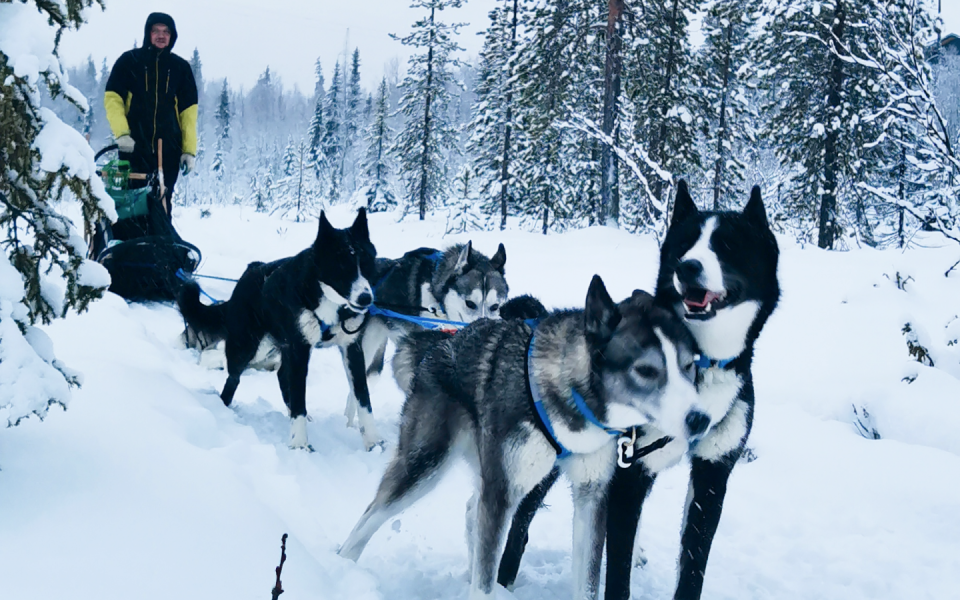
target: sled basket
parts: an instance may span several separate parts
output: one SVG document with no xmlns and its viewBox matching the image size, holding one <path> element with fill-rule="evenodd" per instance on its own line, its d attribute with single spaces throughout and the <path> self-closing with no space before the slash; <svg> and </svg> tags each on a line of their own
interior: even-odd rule
<svg viewBox="0 0 960 600">
<path fill-rule="evenodd" d="M 111 160 L 101 170 L 106 190 L 114 201 L 118 220 L 147 215 L 149 211 L 148 197 L 152 190 L 150 186 L 133 189 L 129 189 L 130 169 L 130 161 L 120 160 Z"/>
</svg>

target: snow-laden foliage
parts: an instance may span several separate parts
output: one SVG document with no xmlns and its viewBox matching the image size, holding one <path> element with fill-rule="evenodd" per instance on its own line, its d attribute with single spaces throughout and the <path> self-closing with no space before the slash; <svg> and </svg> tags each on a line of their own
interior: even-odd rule
<svg viewBox="0 0 960 600">
<path fill-rule="evenodd" d="M 73 199 L 80 203 L 88 235 L 94 222 L 102 218 L 116 218 L 113 203 L 96 174 L 93 151 L 80 132 L 64 123 L 50 108 L 41 105 L 45 99 L 63 98 L 88 115 L 87 96 L 68 82 L 56 50 L 61 30 L 82 25 L 81 10 L 92 5 L 92 0 L 69 0 L 62 2 L 0 3 L 0 138 L 0 340 L 0 415 L 10 425 L 33 413 L 42 417 L 52 403 L 65 406 L 69 398 L 68 384 L 77 384 L 78 378 L 55 359 L 49 338 L 33 325 L 37 320 L 46 323 L 72 309 L 83 311 L 110 283 L 105 268 L 86 259 L 87 245 L 71 221 L 59 212 L 63 201 Z M 91 121 L 83 117 L 72 123 L 89 132 Z"/>
</svg>

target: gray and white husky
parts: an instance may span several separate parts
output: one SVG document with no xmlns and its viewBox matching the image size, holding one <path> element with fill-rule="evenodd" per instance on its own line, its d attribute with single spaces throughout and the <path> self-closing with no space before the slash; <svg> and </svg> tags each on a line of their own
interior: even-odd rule
<svg viewBox="0 0 960 600">
<path fill-rule="evenodd" d="M 376 307 L 404 315 L 469 323 L 481 318 L 498 318 L 501 304 L 506 300 L 509 289 L 505 277 L 506 252 L 501 243 L 496 253 L 490 258 L 472 248 L 472 242 L 441 250 L 422 248 L 408 252 L 398 259 L 378 259 L 374 290 Z M 388 338 L 395 342 L 405 334 L 421 329 L 418 325 L 401 319 L 388 317 L 372 311 L 365 322 L 355 346 L 344 350 L 346 368 L 352 381 L 366 374 L 369 390 L 382 372 Z M 354 426 L 358 403 L 352 388 L 344 410 L 348 426 Z"/>
<path fill-rule="evenodd" d="M 676 313 L 655 306 L 650 295 L 640 291 L 618 305 L 611 300 L 601 279 L 595 276 L 588 290 L 584 309 L 552 313 L 535 328 L 523 320 L 480 320 L 434 346 L 422 360 L 402 412 L 398 448 L 381 481 L 378 492 L 338 553 L 355 561 L 382 524 L 428 492 L 457 455 L 465 457 L 477 475 L 477 489 L 468 508 L 467 526 L 472 598 L 491 597 L 507 524 L 521 500 L 558 464 L 572 482 L 574 502 L 573 545 L 574 598 L 596 598 L 605 522 L 605 496 L 615 466 L 618 431 L 639 424 L 653 424 L 676 439 L 694 443 L 707 425 L 694 385 L 694 341 Z"/>
</svg>

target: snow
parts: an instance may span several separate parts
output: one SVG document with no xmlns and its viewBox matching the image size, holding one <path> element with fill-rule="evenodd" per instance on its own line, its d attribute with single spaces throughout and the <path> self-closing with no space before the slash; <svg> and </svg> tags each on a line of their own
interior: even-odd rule
<svg viewBox="0 0 960 600">
<path fill-rule="evenodd" d="M 44 328 L 63 362 L 85 374 L 83 387 L 75 391 L 68 409 L 0 431 L 0 594 L 5 598 L 59 598 L 90 594 L 117 599 L 263 598 L 273 584 L 281 534 L 290 533 L 283 578 L 284 599 L 467 598 L 464 512 L 472 481 L 465 467 L 454 468 L 436 490 L 379 531 L 357 565 L 334 554 L 373 495 L 396 439 L 401 397 L 388 371 L 372 392 L 377 427 L 388 437 L 388 452 L 364 453 L 359 432 L 346 428 L 342 412 L 348 388 L 338 352 L 315 351 L 308 381 L 309 436 L 316 452 L 291 451 L 286 445 L 289 425 L 274 373 L 245 373 L 232 409 L 224 408 L 218 397 L 225 373 L 198 366 L 198 356 L 177 344 L 183 321 L 172 306 L 128 304 L 110 293 L 83 315 L 71 315 Z M 734 470 L 707 573 L 704 598 L 940 599 L 952 597 L 960 582 L 960 402 L 955 299 L 960 291 L 960 274 L 942 275 L 958 256 L 957 247 L 894 251 L 825 252 L 781 239 L 783 301 L 759 340 L 755 365 L 757 412 L 751 446 L 759 458 Z M 443 237 L 444 219 L 396 222 L 396 214 L 373 214 L 369 226 L 380 255 L 393 256 L 422 245 L 443 246 L 472 239 L 476 248 L 489 254 L 504 242 L 511 294 L 534 293 L 550 306 L 581 306 L 591 275 L 599 273 L 616 299 L 637 288 L 652 289 L 657 265 L 657 241 L 601 226 L 547 237 L 510 230 Z M 288 256 L 311 243 L 316 224 L 287 222 L 237 207 L 212 206 L 210 218 L 200 218 L 200 208 L 178 209 L 174 216 L 182 235 L 203 248 L 205 274 L 236 278 L 248 262 Z M 499 598 L 569 598 L 572 509 L 567 485 L 558 485 L 535 520 L 515 592 L 499 591 Z M 661 475 L 645 508 L 641 534 L 649 563 L 633 573 L 633 599 L 665 598 L 672 594 L 687 476 L 683 465 Z M 0 258 L 0 326 L 5 339 L 10 331 L 11 284 L 19 276 Z M 909 321 L 937 366 L 924 367 L 909 357 L 902 327 Z M 867 409 L 882 440 L 863 439 L 853 425 L 853 407 Z M 41 389 L 64 378 L 43 379 L 37 363 L 19 370 Z M 231 283 L 203 281 L 213 297 L 228 298 Z M 330 216 L 336 226 L 349 225 L 354 213 L 339 205 Z M 0 359 L 0 382 L 9 375 L 10 361 Z M 42 356 L 50 349 L 33 341 Z"/>
<path fill-rule="evenodd" d="M 63 371 L 59 370 L 53 355 L 53 347 L 49 337 L 43 330 L 25 324 L 26 311 L 21 302 L 24 295 L 24 284 L 22 276 L 11 264 L 5 253 L 0 252 L 0 422 L 5 425 L 15 423 L 30 415 L 45 416 L 51 404 L 67 405 L 70 398 L 70 392 Z M 4 445 L 0 433 L 0 448 Z"/>
</svg>

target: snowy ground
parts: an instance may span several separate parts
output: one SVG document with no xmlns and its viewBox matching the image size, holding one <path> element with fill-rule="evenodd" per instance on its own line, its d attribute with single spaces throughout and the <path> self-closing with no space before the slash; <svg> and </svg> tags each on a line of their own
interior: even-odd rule
<svg viewBox="0 0 960 600">
<path fill-rule="evenodd" d="M 316 452 L 291 451 L 285 444 L 289 426 L 273 373 L 246 374 L 231 410 L 217 398 L 225 374 L 200 367 L 195 354 L 177 346 L 182 321 L 173 307 L 130 305 L 110 295 L 80 316 L 71 316 L 47 328 L 60 359 L 86 377 L 66 412 L 55 409 L 43 423 L 34 419 L 0 433 L 0 598 L 103 598 L 157 600 L 201 598 L 265 599 L 272 587 L 281 533 L 290 533 L 283 579 L 286 600 L 322 598 L 467 598 L 463 512 L 469 493 L 465 468 L 451 473 L 436 491 L 379 531 L 357 565 L 334 554 L 373 495 L 389 454 L 363 452 L 359 432 L 347 429 L 342 414 L 347 388 L 337 351 L 315 351 L 308 383 L 309 436 Z M 735 469 L 706 577 L 704 598 L 956 599 L 960 580 L 960 347 L 951 343 L 960 336 L 960 274 L 942 275 L 960 255 L 956 248 L 828 253 L 781 241 L 782 304 L 761 337 L 756 358 L 757 417 L 751 444 L 759 458 Z M 516 232 L 472 234 L 476 248 L 491 253 L 502 240 L 508 249 L 507 271 L 512 293 L 534 293 L 551 306 L 581 305 L 591 275 L 600 273 L 615 299 L 638 287 L 652 289 L 657 264 L 656 241 L 600 228 L 547 237 Z M 315 225 L 284 222 L 238 208 L 215 207 L 205 220 L 196 208 L 181 210 L 176 219 L 182 234 L 206 252 L 202 272 L 236 278 L 247 262 L 291 255 L 311 242 Z M 514 596 L 500 589 L 501 597 L 524 599 L 570 597 L 571 504 L 565 486 L 556 486 L 535 523 Z M 645 509 L 641 532 L 650 563 L 633 574 L 633 598 L 656 599 L 671 597 L 687 473 L 682 466 L 662 475 Z M 441 237 L 442 223 L 396 222 L 378 214 L 371 221 L 372 236 L 382 256 L 395 256 L 420 245 L 444 246 L 466 237 Z M 378 427 L 393 442 L 402 398 L 388 375 L 372 392 Z M 902 327 L 909 321 L 937 368 L 911 361 Z M 853 427 L 853 406 L 866 409 L 882 440 L 864 440 Z M 217 298 L 229 296 L 229 284 L 207 284 L 206 289 Z M 345 227 L 353 213 L 335 209 L 332 222 Z"/>
</svg>

